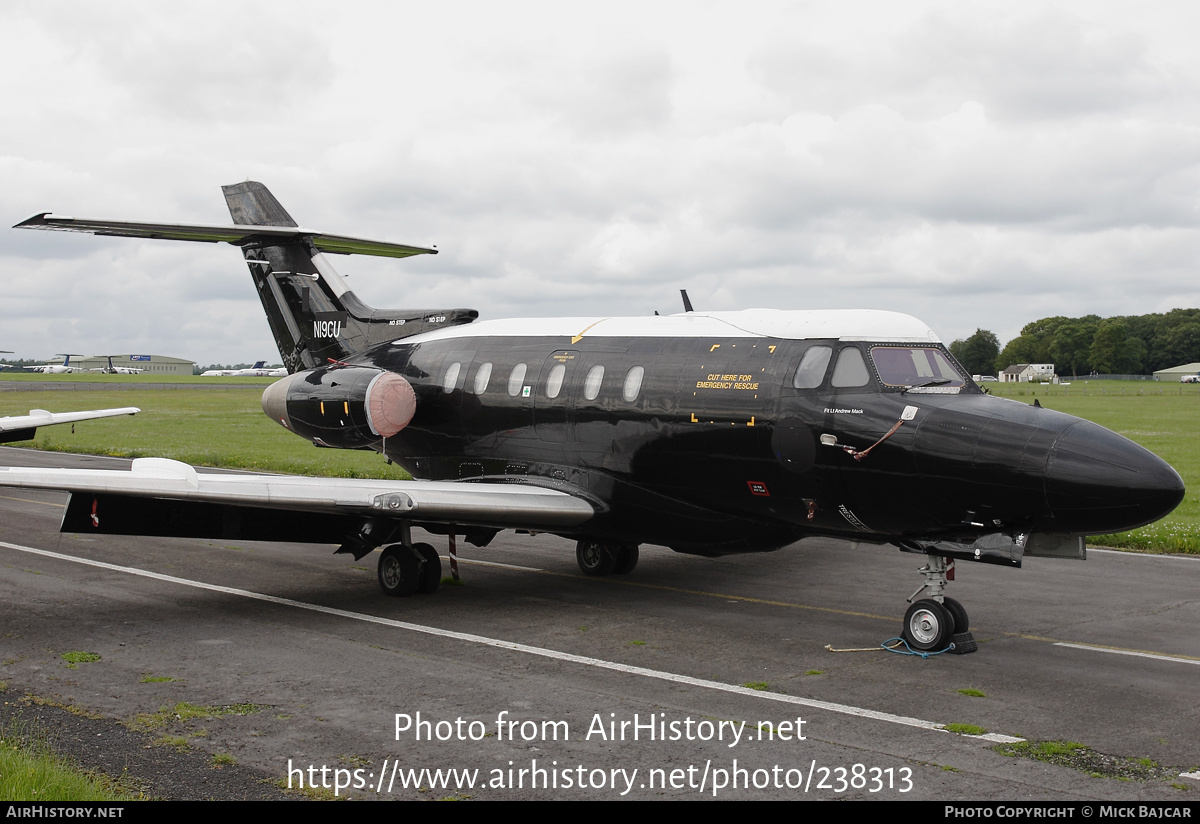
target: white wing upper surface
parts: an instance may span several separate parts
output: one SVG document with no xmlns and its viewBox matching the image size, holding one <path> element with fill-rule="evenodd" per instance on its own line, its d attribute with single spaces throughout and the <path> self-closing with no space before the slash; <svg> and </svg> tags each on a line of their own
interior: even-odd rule
<svg viewBox="0 0 1200 824">
<path fill-rule="evenodd" d="M 31 488 L 176 500 L 189 500 L 263 508 L 352 515 L 379 515 L 423 521 L 488 526 L 551 529 L 575 526 L 591 518 L 595 511 L 589 502 L 563 491 L 527 485 L 322 478 L 276 475 L 197 472 L 192 466 L 172 460 L 149 458 L 136 460 L 128 471 L 0 467 L 0 486 Z"/>
</svg>

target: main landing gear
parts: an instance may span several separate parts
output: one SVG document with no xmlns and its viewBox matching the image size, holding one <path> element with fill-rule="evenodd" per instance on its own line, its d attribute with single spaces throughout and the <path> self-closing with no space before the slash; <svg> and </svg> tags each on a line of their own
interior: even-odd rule
<svg viewBox="0 0 1200 824">
<path fill-rule="evenodd" d="M 378 563 L 378 580 L 384 593 L 391 596 L 407 596 L 415 593 L 426 594 L 436 591 L 441 581 L 441 561 L 435 549 L 430 544 L 419 543 L 415 544 L 395 544 L 387 547 L 381 552 Z"/>
<path fill-rule="evenodd" d="M 577 561 L 582 572 L 587 575 L 602 576 L 609 574 L 628 574 L 636 567 L 639 557 L 639 547 L 635 544 L 624 544 L 585 539 L 577 543 Z"/>
<path fill-rule="evenodd" d="M 948 566 L 946 557 L 930 554 L 927 565 L 919 570 L 926 576 L 926 582 L 909 597 L 910 602 L 924 590 L 929 589 L 928 597 L 912 603 L 905 615 L 902 636 L 913 649 L 920 651 L 940 651 L 950 647 L 953 654 L 966 654 L 977 650 L 977 645 L 969 629 L 969 619 L 965 608 L 956 600 L 945 596 L 944 592 L 948 579 Z"/>
</svg>

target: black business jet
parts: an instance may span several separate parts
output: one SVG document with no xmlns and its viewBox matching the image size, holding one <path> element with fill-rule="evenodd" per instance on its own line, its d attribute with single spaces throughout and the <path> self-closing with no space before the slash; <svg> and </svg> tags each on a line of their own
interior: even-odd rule
<svg viewBox="0 0 1200 824">
<path fill-rule="evenodd" d="M 809 536 L 832 536 L 926 555 L 925 580 L 904 620 L 904 637 L 918 649 L 970 648 L 967 612 L 945 593 L 948 569 L 958 559 L 1020 568 L 1023 556 L 1085 557 L 1084 535 L 1132 529 L 1162 518 L 1180 502 L 1185 491 L 1179 474 L 1149 451 L 1089 421 L 983 393 L 925 324 L 907 315 L 881 311 L 688 311 L 674 316 L 553 318 L 477 322 L 475 309 L 378 310 L 363 303 L 330 266 L 326 254 L 417 255 L 437 250 L 332 235 L 299 227 L 262 184 L 247 182 L 223 188 L 234 226 L 177 225 L 68 218 L 43 212 L 17 227 L 232 244 L 241 247 L 289 375 L 264 391 L 263 409 L 275 422 L 322 447 L 374 450 L 421 479 L 408 482 L 202 473 L 180 462 L 142 458 L 126 471 L 0 469 L 0 484 L 71 491 L 62 531 L 330 543 L 358 558 L 381 546 L 378 581 L 388 595 L 434 591 L 442 573 L 437 552 L 409 537 L 412 525 L 485 547 L 501 529 L 554 533 L 576 541 L 579 566 L 590 575 L 631 573 L 643 542 L 703 556 L 772 551 Z"/>
</svg>

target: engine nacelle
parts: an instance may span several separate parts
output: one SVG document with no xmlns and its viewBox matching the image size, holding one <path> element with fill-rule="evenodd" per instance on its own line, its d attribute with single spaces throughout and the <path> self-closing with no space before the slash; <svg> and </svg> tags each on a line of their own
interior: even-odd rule
<svg viewBox="0 0 1200 824">
<path fill-rule="evenodd" d="M 330 366 L 293 374 L 269 386 L 263 394 L 262 406 L 265 413 L 286 428 L 319 445 L 340 448 L 358 448 L 371 447 L 396 434 L 410 422 L 416 410 L 416 395 L 411 385 L 398 374 L 367 367 Z"/>
</svg>

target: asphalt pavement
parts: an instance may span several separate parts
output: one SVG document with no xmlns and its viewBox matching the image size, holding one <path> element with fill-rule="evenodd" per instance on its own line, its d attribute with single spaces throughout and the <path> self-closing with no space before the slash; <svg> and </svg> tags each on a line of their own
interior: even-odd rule
<svg viewBox="0 0 1200 824">
<path fill-rule="evenodd" d="M 286 785 L 361 798 L 719 799 L 1153 800 L 1194 802 L 1200 794 L 1200 746 L 1196 696 L 1200 675 L 1200 559 L 1091 551 L 1086 562 L 1030 559 L 1021 570 L 961 563 L 949 592 L 969 610 L 977 653 L 919 658 L 875 649 L 896 634 L 923 559 L 894 550 L 814 538 L 775 553 L 704 560 L 646 546 L 632 575 L 589 578 L 578 572 L 572 543 L 554 536 L 504 533 L 485 549 L 459 545 L 462 583 L 429 595 L 390 599 L 377 589 L 374 554 L 356 562 L 323 546 L 66 535 L 57 532 L 66 495 L 0 488 L 0 676 L 4 701 L 69 707 L 138 730 L 147 747 L 184 749 L 216 769 L 233 764 Z M 0 447 L 0 465 L 127 466 L 128 461 Z M 1054 765 L 997 751 L 1013 740 L 1080 743 L 1073 766 Z M 427 537 L 445 557 L 446 539 Z"/>
</svg>

